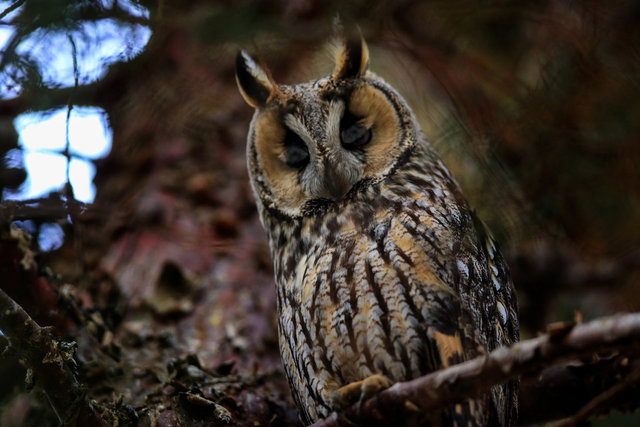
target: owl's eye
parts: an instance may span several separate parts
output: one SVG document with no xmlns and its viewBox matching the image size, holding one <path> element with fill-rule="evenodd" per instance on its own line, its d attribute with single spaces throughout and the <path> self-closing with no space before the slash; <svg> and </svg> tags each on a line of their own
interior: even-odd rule
<svg viewBox="0 0 640 427">
<path fill-rule="evenodd" d="M 288 130 L 286 134 L 284 142 L 285 152 L 285 162 L 289 167 L 299 169 L 307 165 L 309 161 L 309 153 L 306 145 L 298 135 L 293 132 Z"/>
<path fill-rule="evenodd" d="M 340 136 L 343 147 L 350 149 L 361 147 L 370 142 L 372 135 L 372 131 L 358 122 L 360 119 L 347 112 L 341 120 L 340 129 Z"/>
</svg>

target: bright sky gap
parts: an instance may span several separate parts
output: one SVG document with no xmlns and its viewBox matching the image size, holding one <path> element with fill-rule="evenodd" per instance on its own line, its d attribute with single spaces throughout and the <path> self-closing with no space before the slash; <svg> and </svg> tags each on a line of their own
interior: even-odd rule
<svg viewBox="0 0 640 427">
<path fill-rule="evenodd" d="M 30 111 L 20 115 L 12 123 L 19 136 L 17 149 L 10 150 L 2 160 L 8 167 L 23 166 L 27 173 L 27 179 L 20 188 L 14 191 L 5 190 L 1 199 L 25 200 L 44 197 L 51 192 L 61 190 L 68 181 L 71 185 L 75 199 L 89 204 L 95 199 L 95 187 L 92 182 L 96 172 L 93 160 L 107 156 L 111 148 L 112 134 L 105 111 L 98 107 L 72 106 L 68 127 L 69 157 L 64 156 L 67 140 L 67 107 L 46 111 Z M 66 29 L 40 28 L 27 35 L 17 46 L 16 52 L 36 65 L 45 86 L 58 88 L 71 87 L 75 84 L 72 39 L 77 52 L 78 84 L 83 85 L 89 84 L 103 78 L 111 64 L 132 59 L 144 49 L 151 35 L 151 30 L 144 25 L 124 22 L 111 18 L 105 18 L 100 20 L 80 22 L 78 27 Z M 11 65 L 0 71 L 0 99 L 10 99 L 22 95 L 21 83 L 15 79 L 16 68 Z M 64 237 L 63 230 L 57 223 L 41 224 L 39 235 L 39 244 L 42 250 L 54 250 L 62 244 Z M 118 6 L 133 16 L 148 18 L 150 13 L 143 7 L 129 0 L 118 0 Z M 0 29 L 0 56 L 15 33 L 12 25 L 2 25 Z M 18 16 L 24 6 L 21 6 L 3 18 L 3 22 L 9 23 Z M 113 6 L 115 0 L 97 0 L 106 10 Z M 12 1 L 0 1 L 0 12 L 12 5 Z"/>
<path fill-rule="evenodd" d="M 68 179 L 73 189 L 75 198 L 86 203 L 92 202 L 95 196 L 95 189 L 92 183 L 95 172 L 94 160 L 107 155 L 111 147 L 112 134 L 104 111 L 96 107 L 81 107 L 73 106 L 69 123 L 70 164 L 63 154 L 66 144 L 66 108 L 44 112 L 29 112 L 16 117 L 14 126 L 19 135 L 20 150 L 11 150 L 5 157 L 4 162 L 11 165 L 23 164 L 28 174 L 27 180 L 20 189 L 14 192 L 5 191 L 2 198 L 23 200 L 40 197 L 62 188 Z M 83 22 L 79 29 L 57 30 L 38 29 L 27 36 L 17 47 L 17 52 L 30 58 L 37 64 L 45 85 L 52 87 L 69 87 L 74 85 L 73 60 L 70 37 L 76 46 L 78 63 L 79 84 L 89 84 L 103 77 L 110 65 L 116 62 L 128 60 L 139 54 L 148 42 L 151 32 L 149 28 L 139 24 L 130 24 L 108 19 Z M 22 89 L 4 69 L 0 76 L 0 99 L 9 99 L 20 95 Z M 120 0 L 119 5 L 135 16 L 148 17 L 148 11 L 133 2 Z M 0 27 L 0 49 L 4 49 L 15 32 L 11 26 Z M 8 23 L 19 14 L 21 7 L 4 18 Z M 13 3 L 0 0 L 0 11 Z M 100 0 L 105 8 L 111 7 L 114 1 Z"/>
</svg>

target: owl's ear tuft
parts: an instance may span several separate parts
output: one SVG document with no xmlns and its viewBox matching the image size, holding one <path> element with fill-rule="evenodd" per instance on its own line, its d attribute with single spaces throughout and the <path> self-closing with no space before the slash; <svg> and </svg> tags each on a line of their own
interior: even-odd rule
<svg viewBox="0 0 640 427">
<path fill-rule="evenodd" d="M 361 34 L 360 37 L 346 40 L 342 46 L 338 50 L 336 56 L 336 67 L 332 75 L 332 80 L 336 81 L 341 79 L 356 78 L 363 76 L 367 69 L 369 60 L 369 53 L 367 45 Z"/>
<path fill-rule="evenodd" d="M 263 107 L 268 101 L 272 94 L 276 91 L 276 87 L 269 77 L 267 73 L 253 58 L 243 51 L 239 51 L 236 57 L 236 82 L 242 96 L 249 105 L 255 108 Z"/>
</svg>

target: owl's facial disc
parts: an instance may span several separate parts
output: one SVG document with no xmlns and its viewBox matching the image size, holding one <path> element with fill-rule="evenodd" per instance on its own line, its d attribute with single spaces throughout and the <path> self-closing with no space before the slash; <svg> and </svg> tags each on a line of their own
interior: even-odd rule
<svg viewBox="0 0 640 427">
<path fill-rule="evenodd" d="M 297 108 L 283 107 L 279 104 L 268 106 L 257 111 L 253 124 L 253 131 L 249 143 L 250 164 L 255 187 L 263 201 L 288 215 L 299 216 L 307 203 L 336 203 L 345 199 L 353 188 L 364 179 L 378 181 L 384 177 L 392 167 L 406 142 L 397 113 L 397 107 L 379 85 L 372 85 L 369 79 L 364 78 L 354 82 L 353 88 L 345 96 L 327 97 L 325 88 L 309 85 L 301 85 L 288 89 L 294 98 L 302 93 Z"/>
<path fill-rule="evenodd" d="M 359 180 L 364 168 L 364 159 L 362 153 L 349 152 L 357 148 L 355 144 L 364 145 L 369 129 L 364 130 L 364 136 L 358 134 L 357 130 L 358 126 L 354 123 L 347 123 L 347 131 L 343 125 L 343 119 L 345 115 L 344 101 L 331 101 L 310 106 L 302 110 L 303 114 L 290 113 L 284 115 L 283 121 L 288 133 L 296 134 L 305 145 L 307 157 L 304 163 L 292 166 L 299 170 L 299 183 L 305 195 L 312 199 L 323 199 L 336 202 L 342 200 L 352 187 Z M 295 145 L 285 144 L 285 157 L 291 157 L 299 150 Z M 343 133 L 346 137 L 351 146 L 345 147 L 342 142 Z M 310 122 L 307 117 L 318 117 Z"/>
</svg>

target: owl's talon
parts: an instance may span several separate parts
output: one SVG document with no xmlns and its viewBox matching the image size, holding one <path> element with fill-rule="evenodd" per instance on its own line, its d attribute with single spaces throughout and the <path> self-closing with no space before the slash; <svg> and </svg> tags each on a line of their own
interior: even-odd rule
<svg viewBox="0 0 640 427">
<path fill-rule="evenodd" d="M 365 401 L 379 392 L 387 388 L 391 385 L 389 380 L 385 376 L 378 374 L 374 374 L 362 380 L 350 383 L 336 390 L 333 397 L 333 406 L 339 410 L 357 402 L 360 409 L 364 401 Z"/>
</svg>

